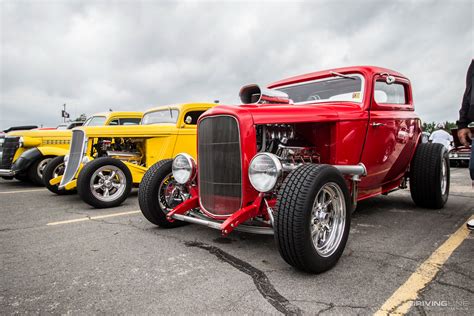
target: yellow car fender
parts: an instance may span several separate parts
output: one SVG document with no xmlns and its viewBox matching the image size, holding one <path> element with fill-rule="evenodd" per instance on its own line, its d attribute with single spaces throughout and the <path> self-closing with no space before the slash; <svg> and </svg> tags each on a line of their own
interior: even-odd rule
<svg viewBox="0 0 474 316">
<path fill-rule="evenodd" d="M 37 148 L 41 153 L 44 156 L 63 156 L 68 154 L 69 152 L 69 148 L 50 147 L 48 146 L 44 147 L 40 146 L 41 147 L 37 147 Z"/>
</svg>

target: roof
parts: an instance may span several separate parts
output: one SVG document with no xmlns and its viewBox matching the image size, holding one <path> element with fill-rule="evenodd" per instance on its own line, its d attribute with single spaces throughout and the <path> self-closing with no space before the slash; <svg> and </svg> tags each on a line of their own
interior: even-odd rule
<svg viewBox="0 0 474 316">
<path fill-rule="evenodd" d="M 137 111 L 111 111 L 107 112 L 103 112 L 95 113 L 92 115 L 90 116 L 103 116 L 107 117 L 126 116 L 130 116 L 139 117 L 141 118 L 143 114 L 143 112 Z"/>
<path fill-rule="evenodd" d="M 215 106 L 219 104 L 211 103 L 202 103 L 196 102 L 198 103 L 181 103 L 177 104 L 165 105 L 154 107 L 145 111 L 145 113 L 152 112 L 165 109 L 176 109 L 180 111 L 185 111 L 189 109 L 198 108 L 210 108 Z"/>
<path fill-rule="evenodd" d="M 268 88 L 272 88 L 278 86 L 290 84 L 312 80 L 318 78 L 324 77 L 331 76 L 330 72 L 347 73 L 353 73 L 357 72 L 366 75 L 371 75 L 383 73 L 387 73 L 391 75 L 407 79 L 407 77 L 400 73 L 386 68 L 374 66 L 352 66 L 348 67 L 329 69 L 321 71 L 295 76 L 278 81 L 268 85 Z"/>
</svg>

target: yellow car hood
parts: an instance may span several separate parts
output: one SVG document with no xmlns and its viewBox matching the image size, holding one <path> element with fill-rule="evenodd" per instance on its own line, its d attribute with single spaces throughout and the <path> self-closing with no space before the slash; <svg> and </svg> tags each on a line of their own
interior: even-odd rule
<svg viewBox="0 0 474 316">
<path fill-rule="evenodd" d="M 176 127 L 176 124 L 161 124 L 157 125 L 141 125 L 119 126 L 107 126 L 85 127 L 78 127 L 73 130 L 83 130 L 87 137 L 153 137 L 165 135 L 177 134 L 178 130 Z"/>
</svg>

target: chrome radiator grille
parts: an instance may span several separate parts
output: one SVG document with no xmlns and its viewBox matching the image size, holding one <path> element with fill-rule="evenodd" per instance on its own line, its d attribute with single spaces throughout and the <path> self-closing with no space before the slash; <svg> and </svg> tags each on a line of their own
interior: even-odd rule
<svg viewBox="0 0 474 316">
<path fill-rule="evenodd" d="M 85 132 L 81 130 L 72 130 L 72 138 L 69 153 L 69 158 L 62 178 L 60 183 L 60 187 L 61 187 L 72 181 L 75 177 L 81 163 L 85 148 L 86 138 Z"/>
<path fill-rule="evenodd" d="M 199 188 L 201 204 L 204 209 L 212 214 L 219 215 L 230 215 L 241 207 L 242 193 L 242 179 L 239 129 L 237 120 L 233 117 L 229 116 L 217 116 L 213 117 L 207 117 L 202 120 L 198 127 L 198 160 Z"/>
<path fill-rule="evenodd" d="M 2 146 L 0 146 L 1 154 L 0 165 L 0 169 L 9 169 L 11 168 L 13 159 L 16 151 L 19 147 L 19 141 L 20 137 L 5 137 Z"/>
</svg>

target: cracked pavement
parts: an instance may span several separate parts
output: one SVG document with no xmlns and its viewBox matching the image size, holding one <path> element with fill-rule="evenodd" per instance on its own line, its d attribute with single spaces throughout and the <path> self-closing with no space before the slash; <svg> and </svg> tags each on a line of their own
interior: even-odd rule
<svg viewBox="0 0 474 316">
<path fill-rule="evenodd" d="M 474 212 L 474 192 L 469 182 L 467 169 L 452 169 L 451 194 L 446 208 L 436 211 L 417 208 L 413 205 L 408 189 L 361 202 L 354 214 L 349 240 L 341 260 L 334 269 L 319 275 L 311 275 L 300 272 L 287 265 L 279 255 L 272 237 L 235 232 L 223 239 L 218 231 L 197 225 L 189 225 L 174 229 L 161 229 L 151 224 L 140 214 L 95 219 L 48 227 L 46 223 L 139 210 L 136 192 L 120 207 L 114 209 L 96 210 L 83 203 L 77 195 L 59 196 L 19 182 L 0 180 L 0 192 L 36 190 L 28 193 L 0 193 L 0 313 L 105 314 L 274 314 L 368 315 L 376 311 L 408 278 L 427 257 Z M 418 304 L 408 313 L 418 315 L 443 315 L 448 314 L 471 315 L 474 307 L 474 267 L 473 263 L 474 237 L 472 232 L 443 266 L 432 282 L 419 293 Z M 430 302 L 438 302 L 440 306 L 428 306 Z"/>
</svg>

